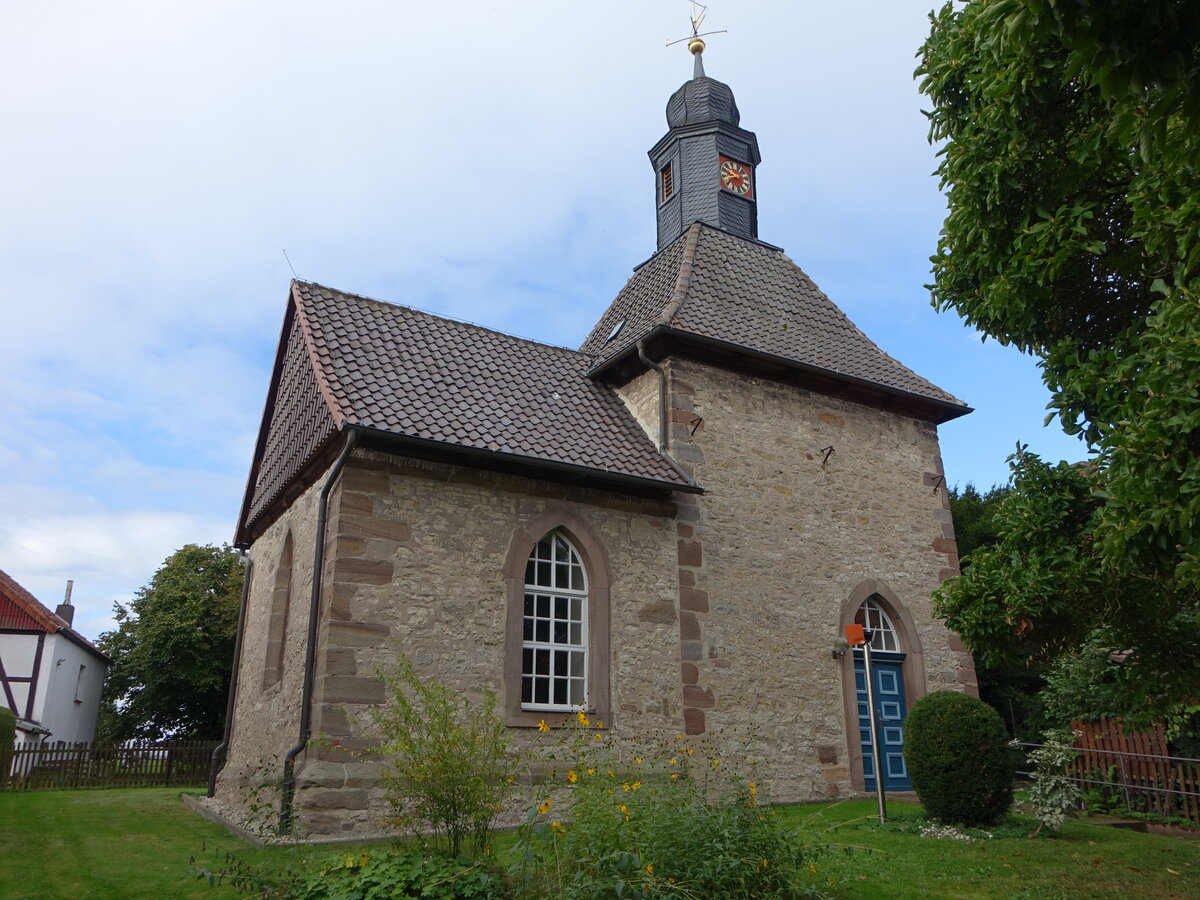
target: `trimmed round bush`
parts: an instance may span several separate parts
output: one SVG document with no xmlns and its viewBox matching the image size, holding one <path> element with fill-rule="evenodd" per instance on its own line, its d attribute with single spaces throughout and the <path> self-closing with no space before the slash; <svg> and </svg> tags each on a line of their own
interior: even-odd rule
<svg viewBox="0 0 1200 900">
<path fill-rule="evenodd" d="M 913 705 L 904 726 L 904 757 L 913 785 L 928 816 L 940 822 L 976 826 L 993 824 L 1006 813 L 1012 802 L 1013 772 L 1004 726 L 997 713 L 980 699 L 955 691 L 937 691 L 922 698 Z"/>
</svg>

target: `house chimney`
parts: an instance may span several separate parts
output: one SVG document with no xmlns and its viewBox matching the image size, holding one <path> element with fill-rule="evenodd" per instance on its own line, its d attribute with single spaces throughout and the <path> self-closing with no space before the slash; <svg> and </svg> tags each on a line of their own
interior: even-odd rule
<svg viewBox="0 0 1200 900">
<path fill-rule="evenodd" d="M 55 614 L 70 626 L 73 622 L 74 608 L 71 604 L 71 598 L 73 587 L 73 580 L 68 580 L 67 583 L 63 602 L 56 607 Z"/>
</svg>

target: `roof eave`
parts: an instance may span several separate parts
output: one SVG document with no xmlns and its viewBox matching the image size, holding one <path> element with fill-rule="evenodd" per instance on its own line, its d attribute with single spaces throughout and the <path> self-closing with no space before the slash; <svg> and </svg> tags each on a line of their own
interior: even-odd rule
<svg viewBox="0 0 1200 900">
<path fill-rule="evenodd" d="M 579 481 L 612 488 L 627 489 L 631 488 L 658 493 L 668 492 L 703 493 L 704 489 L 689 478 L 683 483 L 595 468 L 578 464 L 474 447 L 397 433 L 360 425 L 352 425 L 361 435 L 392 447 L 414 450 L 428 454 L 435 454 L 440 458 L 477 467 L 494 468 L 498 462 L 509 468 L 527 470 L 532 473 L 547 472 L 571 476 Z M 671 466 L 682 477 L 687 478 L 678 468 Z"/>
<path fill-rule="evenodd" d="M 938 425 L 973 412 L 973 408 L 885 385 L 855 376 L 807 364 L 800 361 L 747 347 L 731 342 L 674 328 L 663 323 L 658 323 L 641 335 L 638 340 L 653 341 L 657 339 L 672 340 L 683 346 L 705 347 L 751 359 L 760 360 L 775 366 L 845 383 L 877 395 L 895 399 L 928 411 L 927 417 Z M 599 379 L 622 364 L 632 361 L 637 356 L 635 340 L 616 353 L 597 362 L 585 372 L 588 377 Z"/>
</svg>

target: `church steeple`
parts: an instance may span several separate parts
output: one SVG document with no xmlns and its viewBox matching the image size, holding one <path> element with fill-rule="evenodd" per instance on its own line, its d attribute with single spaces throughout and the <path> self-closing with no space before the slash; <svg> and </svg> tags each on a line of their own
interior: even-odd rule
<svg viewBox="0 0 1200 900">
<path fill-rule="evenodd" d="M 755 134 L 740 128 L 740 115 L 730 87 L 705 75 L 702 58 L 705 42 L 694 36 L 688 43 L 694 58 L 694 76 L 670 97 L 666 110 L 668 133 L 648 152 L 656 174 L 657 225 L 659 250 L 674 240 L 693 222 L 699 220 L 749 240 L 757 238 L 757 197 L 755 168 L 761 159 Z"/>
</svg>

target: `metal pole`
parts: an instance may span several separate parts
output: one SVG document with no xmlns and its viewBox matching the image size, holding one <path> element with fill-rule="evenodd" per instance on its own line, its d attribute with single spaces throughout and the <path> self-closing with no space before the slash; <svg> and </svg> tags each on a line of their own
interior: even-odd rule
<svg viewBox="0 0 1200 900">
<path fill-rule="evenodd" d="M 881 823 L 887 819 L 884 783 L 883 761 L 877 721 L 871 646 L 872 632 L 864 631 L 866 641 L 863 645 L 864 673 L 867 691 L 869 730 L 872 747 L 873 762 L 875 774 L 878 813 Z"/>
</svg>

